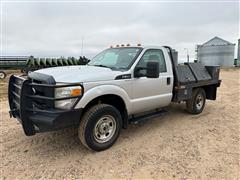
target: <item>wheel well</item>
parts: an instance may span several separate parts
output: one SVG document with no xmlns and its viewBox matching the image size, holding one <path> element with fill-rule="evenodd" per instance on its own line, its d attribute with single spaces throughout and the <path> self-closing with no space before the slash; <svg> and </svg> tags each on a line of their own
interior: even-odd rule
<svg viewBox="0 0 240 180">
<path fill-rule="evenodd" d="M 83 111 L 84 114 L 88 109 L 94 105 L 99 104 L 108 104 L 113 106 L 117 109 L 118 109 L 122 117 L 123 121 L 123 128 L 127 128 L 128 122 L 128 118 L 126 106 L 123 100 L 120 96 L 111 94 L 107 95 L 103 95 L 96 98 L 90 101 L 85 107 Z"/>
<path fill-rule="evenodd" d="M 216 85 L 209 85 L 205 86 L 193 88 L 194 89 L 192 90 L 201 88 L 205 91 L 206 97 L 206 99 L 211 100 L 216 100 L 216 95 L 217 89 Z"/>
</svg>

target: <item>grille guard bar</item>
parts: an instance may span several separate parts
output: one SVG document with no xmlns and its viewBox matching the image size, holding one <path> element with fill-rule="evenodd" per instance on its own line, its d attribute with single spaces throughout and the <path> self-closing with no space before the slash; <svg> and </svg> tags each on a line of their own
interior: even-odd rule
<svg viewBox="0 0 240 180">
<path fill-rule="evenodd" d="M 32 82 L 32 79 L 25 79 L 21 76 L 11 75 L 9 81 L 8 97 L 10 110 L 9 112 L 11 117 L 17 118 L 21 123 L 23 127 L 24 131 L 26 135 L 33 135 L 36 133 L 34 128 L 34 124 L 29 117 L 38 114 L 58 114 L 70 111 L 67 110 L 55 108 L 54 103 L 56 101 L 64 100 L 68 99 L 77 98 L 76 102 L 73 105 L 70 110 L 73 110 L 82 97 L 84 93 L 84 86 L 80 83 L 73 83 L 59 84 L 61 85 L 43 83 L 43 84 Z M 74 86 L 80 86 L 82 89 L 82 94 L 77 96 L 72 96 L 60 98 L 55 98 L 54 93 L 56 88 L 71 87 Z M 44 109 L 34 106 L 34 100 L 40 100 L 51 106 Z M 33 88 L 41 88 L 47 92 L 47 96 L 34 94 Z"/>
</svg>

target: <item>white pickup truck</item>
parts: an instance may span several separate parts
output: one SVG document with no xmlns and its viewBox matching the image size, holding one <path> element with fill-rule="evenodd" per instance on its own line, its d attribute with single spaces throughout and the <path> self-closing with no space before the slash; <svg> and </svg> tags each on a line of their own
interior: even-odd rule
<svg viewBox="0 0 240 180">
<path fill-rule="evenodd" d="M 129 123 L 137 123 L 147 118 L 161 114 L 161 110 L 172 102 L 186 102 L 187 111 L 193 114 L 198 114 L 202 112 L 204 108 L 206 99 L 215 100 L 217 89 L 220 85 L 219 75 L 220 67 L 216 66 L 211 66 L 205 67 L 198 63 L 186 63 L 182 65 L 178 65 L 174 59 L 172 49 L 166 46 L 160 47 L 142 47 L 138 46 L 132 47 L 129 46 L 119 47 L 120 46 L 104 50 L 96 56 L 86 66 L 75 66 L 57 67 L 38 70 L 27 75 L 23 76 L 11 75 L 9 82 L 9 94 L 10 116 L 16 118 L 21 122 L 25 134 L 29 136 L 41 132 L 57 130 L 69 127 L 78 127 L 79 136 L 81 143 L 90 149 L 97 151 L 104 150 L 112 146 L 117 139 L 122 128 L 127 128 Z"/>
</svg>

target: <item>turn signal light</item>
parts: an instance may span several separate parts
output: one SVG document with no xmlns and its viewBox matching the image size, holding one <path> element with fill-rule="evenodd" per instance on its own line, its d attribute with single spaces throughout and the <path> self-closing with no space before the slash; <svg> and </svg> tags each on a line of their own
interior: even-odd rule
<svg viewBox="0 0 240 180">
<path fill-rule="evenodd" d="M 81 95 L 82 91 L 81 89 L 72 89 L 71 92 L 71 96 L 76 96 Z"/>
</svg>

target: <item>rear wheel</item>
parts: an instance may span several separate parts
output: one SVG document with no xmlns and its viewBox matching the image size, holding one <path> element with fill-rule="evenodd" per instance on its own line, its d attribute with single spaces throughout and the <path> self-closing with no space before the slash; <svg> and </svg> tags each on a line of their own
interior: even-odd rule
<svg viewBox="0 0 240 180">
<path fill-rule="evenodd" d="M 84 115 L 80 123 L 79 130 L 78 135 L 79 133 L 79 138 L 83 145 L 92 150 L 97 151 L 101 151 L 107 149 L 113 145 L 117 139 L 119 135 L 122 125 L 122 119 L 119 111 L 113 106 L 105 104 L 99 104 L 90 108 Z"/>
<path fill-rule="evenodd" d="M 186 101 L 186 103 L 187 111 L 192 114 L 200 114 L 203 110 L 205 106 L 206 96 L 204 89 L 200 88 L 196 88 L 198 89 L 194 89 L 192 94 L 192 98 Z"/>
<path fill-rule="evenodd" d="M 2 79 L 6 78 L 6 73 L 2 71 L 0 71 L 0 79 Z"/>
</svg>

